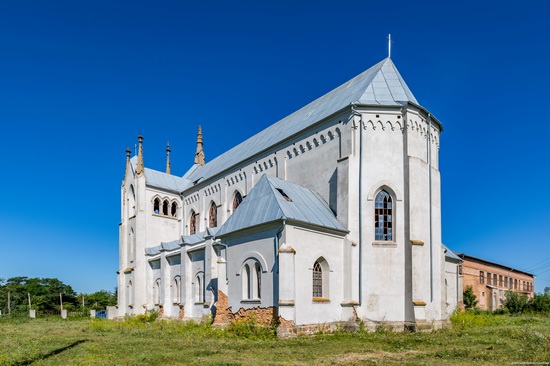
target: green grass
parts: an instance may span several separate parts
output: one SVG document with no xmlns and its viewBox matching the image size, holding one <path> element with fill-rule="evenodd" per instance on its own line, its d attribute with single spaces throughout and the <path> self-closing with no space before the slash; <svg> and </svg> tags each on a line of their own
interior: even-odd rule
<svg viewBox="0 0 550 366">
<path fill-rule="evenodd" d="M 19 319 L 0 320 L 0 365 L 144 365 L 343 365 L 396 364 L 415 365 L 436 364 L 440 365 L 505 364 L 516 362 L 550 362 L 550 318 L 541 316 L 512 316 L 481 314 L 459 314 L 452 318 L 453 328 L 429 333 L 394 333 L 382 330 L 377 332 L 340 333 L 279 340 L 269 328 L 251 328 L 244 324 L 222 330 L 205 325 L 167 321 L 151 321 L 133 318 L 115 322 L 106 320 Z"/>
</svg>

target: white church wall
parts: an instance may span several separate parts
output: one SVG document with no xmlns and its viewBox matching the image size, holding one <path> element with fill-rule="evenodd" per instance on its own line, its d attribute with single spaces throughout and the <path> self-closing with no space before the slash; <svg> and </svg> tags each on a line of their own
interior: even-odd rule
<svg viewBox="0 0 550 366">
<path fill-rule="evenodd" d="M 295 324 L 298 325 L 335 322 L 348 319 L 342 319 L 342 303 L 344 299 L 344 267 L 349 264 L 344 262 L 344 240 L 342 236 L 326 233 L 322 233 L 315 230 L 301 228 L 294 225 L 287 225 L 285 243 L 295 249 Z M 313 271 L 314 263 L 318 260 L 324 261 L 328 266 L 328 271 L 323 268 L 323 283 L 322 296 L 318 298 L 313 298 Z"/>
<path fill-rule="evenodd" d="M 402 197 L 404 190 L 403 134 L 398 125 L 398 114 L 376 114 L 366 113 L 362 116 L 365 127 L 363 134 L 363 187 L 364 197 L 362 206 L 363 212 L 363 291 L 362 306 L 365 319 L 376 321 L 399 322 L 404 321 L 403 305 L 405 301 L 405 257 L 404 253 L 405 237 L 405 212 Z M 393 205 L 393 240 L 383 241 L 377 241 L 374 234 L 375 220 L 375 202 L 376 194 L 384 188 L 392 197 Z"/>
<path fill-rule="evenodd" d="M 222 243 L 227 245 L 227 265 L 228 287 L 228 296 L 229 300 L 228 305 L 233 313 L 241 309 L 265 308 L 274 306 L 278 299 L 276 283 L 273 277 L 276 277 L 275 258 L 275 254 L 277 250 L 275 237 L 281 226 L 275 227 L 262 227 L 250 231 L 237 237 L 222 238 Z M 255 295 L 255 291 L 251 291 L 249 298 L 245 283 L 256 283 L 253 281 L 248 282 L 244 277 L 244 267 L 247 263 L 252 271 L 253 262 L 258 262 L 261 267 L 261 295 L 259 299 Z"/>
<path fill-rule="evenodd" d="M 190 290 L 187 297 L 187 301 L 185 309 L 186 317 L 191 318 L 199 318 L 208 313 L 204 308 L 204 303 L 206 287 L 205 282 L 206 279 L 204 275 L 205 271 L 205 256 L 204 249 L 194 250 L 189 248 L 188 253 L 190 260 L 189 272 L 190 276 L 187 280 L 188 289 Z"/>
</svg>

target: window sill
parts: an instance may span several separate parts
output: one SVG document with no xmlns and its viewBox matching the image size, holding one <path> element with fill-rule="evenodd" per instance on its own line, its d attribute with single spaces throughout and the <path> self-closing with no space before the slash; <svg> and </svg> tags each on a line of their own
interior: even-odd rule
<svg viewBox="0 0 550 366">
<path fill-rule="evenodd" d="M 313 303 L 330 303 L 330 299 L 329 298 L 317 297 L 313 297 L 312 300 Z"/>
<path fill-rule="evenodd" d="M 392 248 L 397 247 L 397 243 L 394 241 L 373 241 L 372 245 L 376 247 Z"/>
<path fill-rule="evenodd" d="M 168 215 L 160 214 L 153 213 L 152 216 L 156 217 L 165 218 L 176 220 L 178 220 L 178 217 L 176 216 L 172 216 Z"/>
<path fill-rule="evenodd" d="M 204 302 L 195 302 L 194 305 L 204 305 Z"/>
<path fill-rule="evenodd" d="M 261 304 L 261 299 L 243 299 L 242 298 L 241 303 L 250 304 Z"/>
</svg>

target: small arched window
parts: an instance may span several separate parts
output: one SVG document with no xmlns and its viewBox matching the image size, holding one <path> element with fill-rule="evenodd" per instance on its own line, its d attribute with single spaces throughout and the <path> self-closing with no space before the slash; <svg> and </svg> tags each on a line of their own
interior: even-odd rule
<svg viewBox="0 0 550 366">
<path fill-rule="evenodd" d="M 175 202 L 174 201 L 171 205 L 171 215 L 172 217 L 176 217 L 177 215 L 177 203 Z"/>
<path fill-rule="evenodd" d="M 164 200 L 163 203 L 162 211 L 163 215 L 168 215 L 169 205 L 169 204 L 168 200 Z"/>
<path fill-rule="evenodd" d="M 237 191 L 235 194 L 232 206 L 234 212 L 241 203 L 243 199 L 241 193 Z"/>
<path fill-rule="evenodd" d="M 215 203 L 216 202 L 212 202 L 210 206 L 209 213 L 209 226 L 210 228 L 217 227 L 217 207 Z"/>
<path fill-rule="evenodd" d="M 196 302 L 199 303 L 203 303 L 204 301 L 204 285 L 202 277 L 202 273 L 198 273 L 195 279 L 195 294 Z"/>
<path fill-rule="evenodd" d="M 180 280 L 180 276 L 175 276 L 172 283 L 172 295 L 173 303 L 178 304 L 180 303 L 180 285 L 181 281 Z"/>
<path fill-rule="evenodd" d="M 323 271 L 321 265 L 318 260 L 314 263 L 313 270 L 313 297 L 316 298 L 322 298 L 323 296 Z"/>
<path fill-rule="evenodd" d="M 196 216 L 197 216 L 194 210 L 192 210 L 190 214 L 189 223 L 189 234 L 192 235 L 196 233 Z"/>
<path fill-rule="evenodd" d="M 158 279 L 155 281 L 154 290 L 154 304 L 157 305 L 161 304 L 161 296 L 160 292 L 161 288 L 161 281 L 162 280 Z"/>
<path fill-rule="evenodd" d="M 242 295 L 243 299 L 250 299 L 252 298 L 250 282 L 250 266 L 247 264 L 245 264 L 242 270 Z"/>
<path fill-rule="evenodd" d="M 248 259 L 245 263 L 241 271 L 242 283 L 242 298 L 245 300 L 257 300 L 261 299 L 261 278 L 262 272 L 260 264 L 254 259 Z"/>
<path fill-rule="evenodd" d="M 153 213 L 155 214 L 159 214 L 160 212 L 160 200 L 159 198 L 155 198 L 154 200 L 154 204 Z"/>
<path fill-rule="evenodd" d="M 390 194 L 384 190 L 382 190 L 376 195 L 375 202 L 375 240 L 384 241 L 392 241 L 394 237 L 393 234 L 393 209 L 392 198 Z"/>
</svg>

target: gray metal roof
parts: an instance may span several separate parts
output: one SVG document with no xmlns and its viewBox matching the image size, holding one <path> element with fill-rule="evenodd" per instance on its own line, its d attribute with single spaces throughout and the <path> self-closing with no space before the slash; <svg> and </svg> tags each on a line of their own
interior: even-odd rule
<svg viewBox="0 0 550 366">
<path fill-rule="evenodd" d="M 159 188 L 170 191 L 177 192 L 181 192 L 191 186 L 192 186 L 192 182 L 185 178 L 168 174 L 148 168 L 144 168 L 144 171 L 147 185 Z M 133 156 L 130 161 L 132 168 L 135 172 L 135 168 L 137 161 L 137 156 Z"/>
<path fill-rule="evenodd" d="M 461 258 L 455 253 L 446 246 L 443 243 L 442 246 L 445 250 L 445 256 L 448 258 L 450 258 L 460 262 L 462 262 L 462 258 Z"/>
<path fill-rule="evenodd" d="M 193 245 L 201 243 L 205 241 L 207 237 L 215 236 L 218 231 L 218 228 L 208 228 L 202 232 L 189 235 L 183 235 L 179 239 L 168 242 L 161 242 L 161 244 L 153 247 L 146 248 L 145 251 L 146 255 L 152 256 L 160 254 L 161 251 L 172 251 L 178 249 L 183 245 Z"/>
<path fill-rule="evenodd" d="M 295 112 L 248 139 L 203 166 L 193 167 L 184 177 L 195 183 L 200 179 L 207 179 L 227 169 L 296 134 L 353 103 L 371 105 L 398 106 L 410 102 L 418 104 L 416 99 L 397 70 L 391 59 L 387 58 L 340 86 Z"/>
<path fill-rule="evenodd" d="M 285 219 L 331 229 L 345 233 L 349 232 L 336 218 L 328 205 L 318 193 L 293 183 L 270 176 L 263 175 L 237 209 L 220 228 L 217 233 L 218 237 L 233 232 L 265 223 Z M 285 193 L 289 200 L 287 200 L 281 191 Z"/>
</svg>

